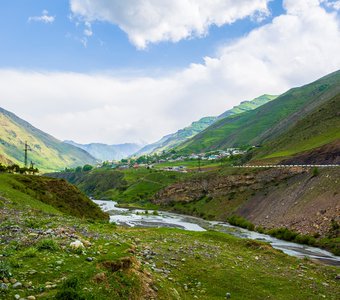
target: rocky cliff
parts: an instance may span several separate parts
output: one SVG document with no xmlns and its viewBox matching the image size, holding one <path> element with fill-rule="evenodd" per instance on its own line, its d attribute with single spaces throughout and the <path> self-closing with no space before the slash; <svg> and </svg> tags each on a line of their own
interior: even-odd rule
<svg viewBox="0 0 340 300">
<path fill-rule="evenodd" d="M 276 169 L 239 171 L 235 174 L 229 173 L 219 173 L 203 174 L 186 181 L 179 182 L 168 187 L 158 193 L 153 200 L 156 204 L 165 206 L 177 211 L 219 220 L 224 220 L 233 214 L 241 215 L 256 225 L 270 228 L 285 227 L 306 234 L 315 234 L 326 235 L 330 228 L 332 220 L 340 221 L 340 190 L 339 185 L 340 169 L 325 169 L 314 171 L 310 169 L 296 168 Z"/>
</svg>

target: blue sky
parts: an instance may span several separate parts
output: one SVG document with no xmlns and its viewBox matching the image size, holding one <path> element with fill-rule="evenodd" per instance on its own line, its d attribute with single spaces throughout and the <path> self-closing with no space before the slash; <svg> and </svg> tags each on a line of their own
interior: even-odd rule
<svg viewBox="0 0 340 300">
<path fill-rule="evenodd" d="M 308 83 L 340 68 L 340 0 L 218 0 L 211 2 L 207 0 L 110 0 L 3 0 L 0 5 L 0 106 L 13 112 L 39 128 L 61 139 L 74 140 L 82 143 L 97 142 L 112 143 L 135 142 L 153 142 L 165 135 L 184 127 L 201 117 L 220 114 L 243 100 L 250 100 L 264 93 L 279 94 L 292 87 Z"/>
<path fill-rule="evenodd" d="M 36 0 L 32 1 L 12 0 L 2 1 L 0 13 L 0 35 L 1 39 L 0 56 L 0 68 L 10 68 L 86 72 L 105 70 L 113 71 L 117 70 L 143 70 L 148 69 L 163 70 L 187 67 L 190 63 L 201 63 L 204 56 L 214 56 L 216 50 L 220 45 L 241 37 L 245 35 L 255 28 L 264 25 L 283 12 L 281 1 L 273 1 L 269 3 L 270 15 L 261 22 L 256 21 L 249 17 L 237 21 L 229 25 L 219 27 L 212 25 L 206 37 L 196 37 L 182 40 L 176 43 L 166 41 L 149 45 L 147 49 L 140 50 L 130 43 L 126 34 L 116 25 L 111 23 L 96 21 L 92 23 L 93 36 L 85 37 L 83 32 L 86 27 L 83 23 L 77 24 L 78 20 L 69 18 L 72 14 L 68 0 Z M 55 16 L 55 21 L 50 24 L 34 21 L 28 21 L 31 16 L 41 16 L 45 9 L 50 16 Z M 86 48 L 82 41 L 87 38 Z"/>
</svg>

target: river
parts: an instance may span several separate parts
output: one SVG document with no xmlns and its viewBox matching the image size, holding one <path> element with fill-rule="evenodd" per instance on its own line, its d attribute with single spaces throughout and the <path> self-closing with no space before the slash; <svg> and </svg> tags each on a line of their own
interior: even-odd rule
<svg viewBox="0 0 340 300">
<path fill-rule="evenodd" d="M 146 215 L 145 210 L 120 208 L 116 206 L 118 204 L 113 201 L 93 200 L 96 204 L 100 206 L 102 210 L 110 214 L 110 221 L 122 226 L 137 227 L 160 227 L 177 228 L 185 230 L 200 231 L 213 230 L 226 233 L 240 238 L 244 238 L 268 242 L 274 248 L 280 250 L 289 255 L 301 258 L 305 257 L 322 262 L 322 263 L 335 266 L 340 266 L 340 257 L 336 256 L 329 252 L 322 249 L 318 248 L 277 239 L 268 235 L 251 231 L 231 225 L 225 222 L 213 221 L 207 221 L 203 219 L 190 216 L 166 212 L 158 212 L 154 214 L 154 211 L 150 211 L 150 209 Z"/>
</svg>

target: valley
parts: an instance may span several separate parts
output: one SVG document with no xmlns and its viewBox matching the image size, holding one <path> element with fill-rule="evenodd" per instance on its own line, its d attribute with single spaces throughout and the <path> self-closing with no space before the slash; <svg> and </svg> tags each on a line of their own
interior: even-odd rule
<svg viewBox="0 0 340 300">
<path fill-rule="evenodd" d="M 216 118 L 204 118 L 188 127 L 162 139 L 162 143 L 150 144 L 141 149 L 135 144 L 116 145 L 64 143 L 37 129 L 8 111 L 2 110 L 0 185 L 1 232 L 0 249 L 0 296 L 6 299 L 127 299 L 275 299 L 336 299 L 339 295 L 340 216 L 339 117 L 339 89 L 340 79 L 338 71 L 307 85 L 290 90 L 279 96 L 266 95 L 244 102 Z M 22 164 L 22 146 L 26 141 L 35 147 L 27 154 L 39 167 L 41 175 L 29 175 L 25 169 L 7 167 L 14 163 Z M 116 159 L 109 159 L 113 155 L 118 155 Z M 101 162 L 92 156 L 106 161 Z"/>
</svg>

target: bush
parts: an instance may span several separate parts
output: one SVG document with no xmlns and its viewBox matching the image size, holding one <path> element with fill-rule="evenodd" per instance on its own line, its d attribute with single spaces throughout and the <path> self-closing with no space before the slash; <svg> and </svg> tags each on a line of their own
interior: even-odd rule
<svg viewBox="0 0 340 300">
<path fill-rule="evenodd" d="M 316 167 L 315 166 L 312 170 L 312 177 L 315 177 L 319 175 L 319 169 Z"/>
<path fill-rule="evenodd" d="M 227 220 L 229 224 L 241 227 L 247 229 L 251 231 L 254 231 L 255 227 L 251 222 L 240 216 L 232 215 L 234 216 L 229 217 Z"/>
<path fill-rule="evenodd" d="M 60 289 L 57 293 L 55 297 L 55 299 L 60 300 L 84 300 L 86 299 L 81 293 L 79 290 L 79 282 L 77 278 L 76 277 L 72 277 L 64 282 Z"/>
<path fill-rule="evenodd" d="M 290 230 L 287 228 L 280 228 L 276 229 L 273 229 L 268 232 L 269 234 L 270 235 L 279 239 L 285 240 L 288 241 L 292 241 L 296 239 L 298 235 L 298 233 Z"/>
<path fill-rule="evenodd" d="M 0 279 L 7 278 L 11 277 L 12 276 L 10 264 L 6 261 L 2 260 L 0 260 Z"/>
<path fill-rule="evenodd" d="M 45 239 L 38 242 L 37 249 L 41 251 L 42 250 L 57 251 L 59 248 L 58 244 L 53 240 L 51 239 Z"/>
<path fill-rule="evenodd" d="M 23 257 L 36 257 L 37 253 L 37 249 L 32 247 L 28 248 L 23 254 Z"/>
</svg>

